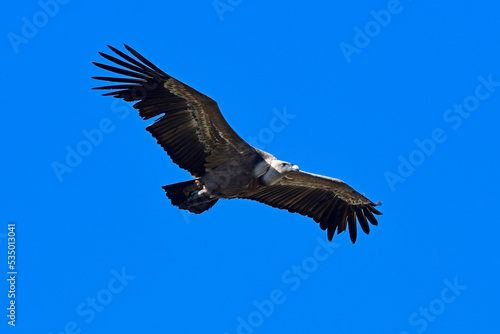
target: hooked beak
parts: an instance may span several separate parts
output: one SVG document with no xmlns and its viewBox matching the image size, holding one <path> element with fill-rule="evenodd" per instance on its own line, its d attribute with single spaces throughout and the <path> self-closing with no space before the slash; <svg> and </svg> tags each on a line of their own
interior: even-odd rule
<svg viewBox="0 0 500 334">
<path fill-rule="evenodd" d="M 297 165 L 292 165 L 292 171 L 298 172 L 299 170 L 299 166 Z"/>
</svg>

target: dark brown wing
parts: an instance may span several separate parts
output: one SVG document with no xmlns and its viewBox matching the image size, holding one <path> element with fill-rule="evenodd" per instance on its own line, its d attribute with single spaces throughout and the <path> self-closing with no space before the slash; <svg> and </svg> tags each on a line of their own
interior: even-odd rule
<svg viewBox="0 0 500 334">
<path fill-rule="evenodd" d="M 190 172 L 193 176 L 198 177 L 204 175 L 206 158 L 218 147 L 220 152 L 236 153 L 252 149 L 226 122 L 214 100 L 168 75 L 131 48 L 125 44 L 126 49 L 136 58 L 134 58 L 108 45 L 121 59 L 102 53 L 101 56 L 123 68 L 93 62 L 96 66 L 125 76 L 120 78 L 110 77 L 92 77 L 95 79 L 113 82 L 112 85 L 97 87 L 93 89 L 108 89 L 114 91 L 102 95 L 109 95 L 129 101 L 139 101 L 132 106 L 139 110 L 139 114 L 144 120 L 160 116 L 154 123 L 146 128 L 156 139 L 176 164 Z"/>
<path fill-rule="evenodd" d="M 242 198 L 252 199 L 280 209 L 285 209 L 291 212 L 296 212 L 312 218 L 319 224 L 321 229 L 327 230 L 328 240 L 331 241 L 335 233 L 341 233 L 348 227 L 351 241 L 355 243 L 357 235 L 356 218 L 366 235 L 370 231 L 368 222 L 374 225 L 379 225 L 373 214 L 382 215 L 379 211 L 375 209 L 375 204 L 340 180 L 304 172 L 288 172 L 284 178 L 275 185 L 263 187 L 255 193 Z"/>
</svg>

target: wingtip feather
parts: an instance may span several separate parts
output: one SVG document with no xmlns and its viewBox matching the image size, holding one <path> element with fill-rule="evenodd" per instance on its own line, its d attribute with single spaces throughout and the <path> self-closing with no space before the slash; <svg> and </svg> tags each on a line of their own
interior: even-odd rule
<svg viewBox="0 0 500 334">
<path fill-rule="evenodd" d="M 347 216 L 348 228 L 351 241 L 354 244 L 356 242 L 357 236 L 357 230 L 356 213 L 355 211 L 351 211 Z"/>
</svg>

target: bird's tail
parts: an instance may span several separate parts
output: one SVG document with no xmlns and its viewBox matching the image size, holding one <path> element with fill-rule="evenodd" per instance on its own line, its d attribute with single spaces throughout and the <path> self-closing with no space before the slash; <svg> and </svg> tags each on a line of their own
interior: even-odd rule
<svg viewBox="0 0 500 334">
<path fill-rule="evenodd" d="M 181 209 L 187 210 L 195 214 L 199 214 L 209 209 L 217 202 L 218 198 L 211 198 L 201 195 L 197 195 L 202 188 L 196 180 L 192 180 L 169 185 L 167 185 L 162 187 L 166 192 L 167 197 L 171 200 L 172 205 L 179 207 Z"/>
</svg>

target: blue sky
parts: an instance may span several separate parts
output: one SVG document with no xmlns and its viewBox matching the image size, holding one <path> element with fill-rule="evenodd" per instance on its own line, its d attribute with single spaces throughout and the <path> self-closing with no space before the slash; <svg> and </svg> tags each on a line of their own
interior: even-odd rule
<svg viewBox="0 0 500 334">
<path fill-rule="evenodd" d="M 500 3 L 493 2 L 365 1 L 361 2 L 217 1 L 152 2 L 110 1 L 97 5 L 88 1 L 11 1 L 2 13 L 2 47 L 4 98 L 0 128 L 2 157 L 0 221 L 0 263 L 7 278 L 7 224 L 15 221 L 17 237 L 16 328 L 7 325 L 8 281 L 0 283 L 2 333 L 338 333 L 498 333 L 498 247 L 496 239 L 500 231 L 497 217 L 500 90 Z M 301 169 L 342 179 L 374 201 L 382 200 L 380 224 L 352 245 L 346 232 L 334 237 L 333 244 L 311 219 L 250 201 L 224 199 L 203 215 L 192 215 L 172 207 L 161 186 L 191 179 L 187 172 L 177 167 L 144 129 L 149 123 L 141 120 L 131 106 L 90 89 L 98 84 L 89 77 L 106 74 L 90 62 L 102 60 L 97 51 L 107 52 L 107 44 L 123 49 L 122 43 L 129 44 L 169 74 L 215 99 L 230 125 L 244 138 L 281 159 L 300 165 Z M 62 174 L 53 170 L 56 163 L 69 167 Z M 68 158 L 71 151 L 86 153 Z M 281 114 L 279 127 L 271 126 Z"/>
</svg>

